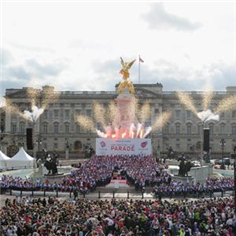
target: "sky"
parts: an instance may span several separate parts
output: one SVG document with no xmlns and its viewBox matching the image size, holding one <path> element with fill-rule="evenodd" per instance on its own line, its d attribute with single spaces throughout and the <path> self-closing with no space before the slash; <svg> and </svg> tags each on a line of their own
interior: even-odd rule
<svg viewBox="0 0 236 236">
<path fill-rule="evenodd" d="M 121 69 L 120 56 L 126 61 L 137 60 L 130 71 L 131 75 L 130 80 L 134 83 L 139 83 L 138 77 L 139 55 L 144 62 L 140 64 L 140 81 L 145 84 L 162 83 L 164 91 L 187 90 L 202 90 L 206 83 L 210 83 L 214 89 L 224 91 L 226 86 L 236 86 L 236 1 L 216 1 L 180 2 L 176 1 L 156 2 L 109 2 L 47 1 L 1 1 L 1 82 L 0 97 L 4 96 L 6 88 L 20 88 L 30 86 L 40 88 L 45 85 L 52 85 L 58 90 L 91 91 L 115 91 L 115 85 L 122 80 L 119 70 Z"/>
</svg>

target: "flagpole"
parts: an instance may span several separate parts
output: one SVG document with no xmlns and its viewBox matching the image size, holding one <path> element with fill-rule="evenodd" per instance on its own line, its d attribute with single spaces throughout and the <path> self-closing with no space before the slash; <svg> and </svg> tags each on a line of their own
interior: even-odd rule
<svg viewBox="0 0 236 236">
<path fill-rule="evenodd" d="M 139 85 L 140 83 L 140 54 L 139 56 Z"/>
</svg>

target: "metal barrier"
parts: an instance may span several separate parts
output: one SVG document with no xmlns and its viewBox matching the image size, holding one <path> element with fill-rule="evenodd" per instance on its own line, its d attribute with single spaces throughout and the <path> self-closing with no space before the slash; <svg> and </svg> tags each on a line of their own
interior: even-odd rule
<svg viewBox="0 0 236 236">
<path fill-rule="evenodd" d="M 169 196 L 161 195 L 161 198 L 160 197 L 160 196 L 150 192 L 143 192 L 145 191 L 139 192 L 137 191 L 133 192 L 129 190 L 119 192 L 118 190 L 114 190 L 112 191 L 106 191 L 102 192 L 100 191 L 88 193 L 79 193 L 78 198 L 83 198 L 83 199 L 87 198 L 94 199 L 109 198 L 116 199 L 114 198 L 120 199 L 118 198 L 129 199 L 152 199 L 170 198 L 168 199 L 174 198 L 174 199 L 190 197 L 188 198 L 198 198 L 211 197 L 209 198 L 218 197 L 233 196 L 234 194 L 234 190 L 213 192 L 214 191 L 202 193 L 197 192 L 195 195 L 183 195 L 185 194 L 179 195 Z M 47 197 L 45 196 L 65 197 L 74 198 L 73 193 L 72 191 L 68 192 L 59 192 L 58 190 L 52 191 L 46 191 L 45 189 L 40 191 L 28 190 L 30 191 L 8 189 L 7 193 L 10 195 L 30 196 L 34 197 L 38 196 L 42 196 Z M 6 194 L 6 192 L 4 193 L 0 188 L 0 194 Z"/>
</svg>

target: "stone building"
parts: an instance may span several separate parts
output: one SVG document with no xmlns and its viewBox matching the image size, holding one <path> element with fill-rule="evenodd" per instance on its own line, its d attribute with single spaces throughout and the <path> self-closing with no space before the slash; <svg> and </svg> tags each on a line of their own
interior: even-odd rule
<svg viewBox="0 0 236 236">
<path fill-rule="evenodd" d="M 0 150 L 2 150 L 5 145 L 6 147 L 7 142 L 6 144 L 4 140 L 5 136 L 5 113 L 4 109 L 0 107 Z"/>
<path fill-rule="evenodd" d="M 110 101 L 116 99 L 117 95 L 115 91 L 57 91 L 60 95 L 59 99 L 54 103 L 50 103 L 48 107 L 36 122 L 36 129 L 34 142 L 36 151 L 40 151 L 44 148 L 50 151 L 57 150 L 63 157 L 68 150 L 70 157 L 82 156 L 85 149 L 91 146 L 95 149 L 95 143 L 96 133 L 86 132 L 76 123 L 76 116 L 82 114 L 93 117 L 92 105 L 96 100 L 106 108 Z M 135 96 L 139 99 L 139 103 L 149 102 L 151 106 L 151 119 L 147 122 L 147 126 L 153 123 L 156 117 L 164 111 L 171 110 L 172 114 L 171 118 L 165 127 L 161 130 L 150 133 L 149 138 L 152 138 L 153 153 L 166 152 L 170 146 L 179 153 L 186 152 L 193 155 L 200 155 L 202 150 L 203 124 L 192 112 L 183 108 L 180 104 L 174 92 L 163 91 L 163 86 L 159 83 L 155 84 L 134 84 L 136 92 Z M 232 153 L 233 147 L 236 146 L 236 108 L 228 113 L 221 113 L 219 122 L 213 121 L 206 122 L 205 127 L 210 128 L 210 145 L 212 154 L 222 156 L 222 148 L 225 156 Z M 33 125 L 17 115 L 11 114 L 6 108 L 4 138 L 5 152 L 11 156 L 16 152 L 19 146 L 24 146 L 26 149 L 26 128 Z M 18 106 L 21 111 L 30 109 L 30 102 L 26 95 L 26 88 L 20 89 L 7 89 L 5 96 Z M 213 109 L 219 101 L 228 96 L 236 94 L 236 87 L 227 87 L 226 91 L 216 92 L 209 106 Z M 202 92 L 192 91 L 194 92 L 188 92 L 193 98 L 198 111 L 202 110 Z M 223 148 L 220 144 L 221 139 L 225 139 L 225 144 Z M 40 107 L 40 97 L 36 104 Z"/>
</svg>

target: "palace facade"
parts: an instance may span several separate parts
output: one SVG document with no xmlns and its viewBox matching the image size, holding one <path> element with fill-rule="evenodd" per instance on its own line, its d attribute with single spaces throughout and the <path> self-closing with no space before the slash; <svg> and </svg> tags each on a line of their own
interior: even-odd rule
<svg viewBox="0 0 236 236">
<path fill-rule="evenodd" d="M 92 105 L 95 100 L 107 108 L 110 101 L 116 99 L 117 95 L 116 91 L 55 91 L 60 94 L 59 100 L 54 103 L 50 103 L 48 107 L 36 122 L 36 129 L 34 143 L 36 150 L 40 151 L 44 148 L 49 151 L 56 151 L 64 155 L 69 152 L 70 157 L 75 157 L 83 154 L 85 149 L 89 147 L 95 148 L 95 140 L 98 134 L 84 131 L 76 122 L 76 115 L 83 114 L 92 117 L 93 115 Z M 164 111 L 170 110 L 172 114 L 171 118 L 162 130 L 151 132 L 149 136 L 152 139 L 153 153 L 165 152 L 170 146 L 176 151 L 180 153 L 185 152 L 195 155 L 200 155 L 202 149 L 203 131 L 203 123 L 191 111 L 184 109 L 180 104 L 174 91 L 163 91 L 163 86 L 158 83 L 156 84 L 134 84 L 136 92 L 135 95 L 141 105 L 147 101 L 151 106 L 151 117 L 146 126 L 153 124 L 157 116 Z M 204 124 L 205 128 L 210 128 L 210 145 L 212 154 L 219 155 L 228 155 L 233 152 L 233 147 L 236 146 L 236 109 L 225 113 L 221 113 L 219 121 L 209 121 Z M 3 116 L 5 126 L 1 126 L 1 149 L 11 157 L 22 145 L 27 151 L 26 144 L 26 127 L 32 127 L 31 123 L 26 121 L 16 114 L 11 114 L 8 108 Z M 30 101 L 27 97 L 26 92 L 26 87 L 21 89 L 7 89 L 5 97 L 10 99 L 22 111 L 30 109 Z M 225 91 L 216 91 L 209 107 L 214 110 L 219 101 L 220 101 L 228 96 L 236 94 L 236 87 L 227 87 Z M 192 96 L 198 111 L 202 111 L 202 92 L 194 91 L 190 92 L 185 92 Z M 220 145 L 222 139 L 226 140 L 224 146 Z M 36 104 L 40 107 L 40 97 Z M 45 86 L 42 90 L 49 87 Z"/>
</svg>

